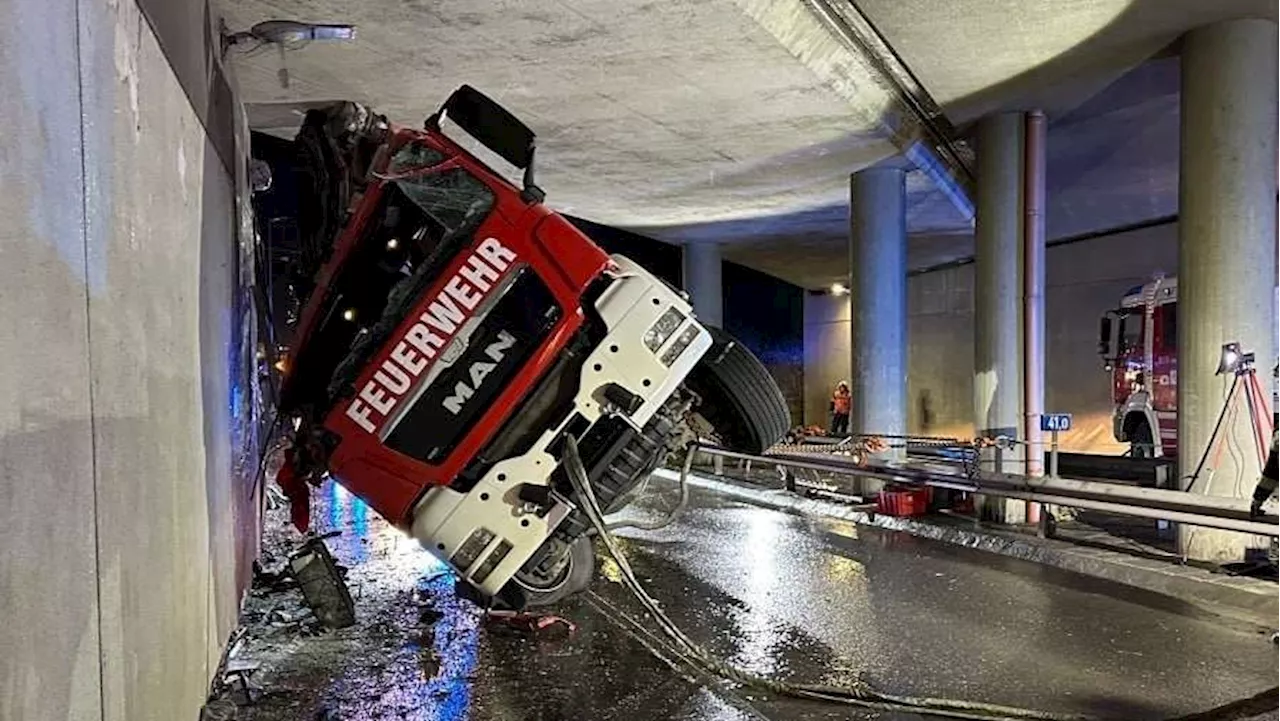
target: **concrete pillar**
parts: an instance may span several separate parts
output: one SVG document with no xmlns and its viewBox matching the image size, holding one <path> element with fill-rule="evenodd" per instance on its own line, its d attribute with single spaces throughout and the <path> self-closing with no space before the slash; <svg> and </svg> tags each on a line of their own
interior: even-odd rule
<svg viewBox="0 0 1280 721">
<path fill-rule="evenodd" d="M 906 295 L 907 253 L 905 198 L 905 170 L 895 167 L 875 167 L 851 175 L 850 214 L 850 299 L 851 393 L 850 433 L 901 435 L 906 433 L 907 312 Z M 863 493 L 878 492 L 880 483 L 864 482 Z"/>
<path fill-rule="evenodd" d="M 1235 341 L 1256 354 L 1257 374 L 1269 402 L 1277 342 L 1276 288 L 1277 278 L 1277 27 L 1272 21 L 1248 19 L 1226 22 L 1193 30 L 1185 36 L 1182 49 L 1178 322 L 1178 461 L 1181 475 L 1192 474 L 1206 447 L 1233 378 L 1215 375 L 1223 343 Z M 1237 415 L 1221 430 L 1227 447 L 1192 483 L 1191 492 L 1246 498 L 1260 472 L 1242 402 Z M 1181 551 L 1194 559 L 1238 560 L 1251 539 L 1239 534 L 1183 526 L 1179 538 Z"/>
<path fill-rule="evenodd" d="M 1022 358 L 1022 319 L 1023 269 L 1021 240 L 1024 115 L 1020 113 L 1002 113 L 986 117 L 978 124 L 975 247 L 974 421 L 976 434 L 981 437 L 1005 436 L 1018 439 L 1022 418 L 1023 399 Z M 999 522 L 1020 523 L 1025 521 L 1025 502 L 984 497 L 978 506 L 982 517 Z M 1021 447 L 1001 452 L 1005 471 L 1020 472 Z M 986 453 L 984 468 L 991 468 L 997 452 Z"/>
<path fill-rule="evenodd" d="M 683 246 L 683 286 L 689 297 L 695 313 L 704 324 L 723 328 L 723 300 L 721 247 L 716 243 L 690 243 Z"/>
</svg>

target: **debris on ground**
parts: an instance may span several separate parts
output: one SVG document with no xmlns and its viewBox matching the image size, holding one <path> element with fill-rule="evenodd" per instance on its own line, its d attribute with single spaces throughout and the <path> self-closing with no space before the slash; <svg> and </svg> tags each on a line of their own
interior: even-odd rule
<svg viewBox="0 0 1280 721">
<path fill-rule="evenodd" d="M 578 626 L 563 617 L 548 613 L 531 613 L 497 610 L 491 610 L 486 613 L 485 618 L 489 626 L 497 626 L 512 629 L 530 634 L 538 634 L 557 627 L 564 629 L 569 636 L 575 635 Z"/>
<path fill-rule="evenodd" d="M 447 568 L 407 536 L 371 512 L 359 500 L 330 482 L 321 488 L 314 507 L 316 535 L 306 537 L 291 526 L 287 507 L 267 508 L 260 557 L 241 612 L 241 629 L 202 721 L 285 721 L 454 718 L 446 709 L 466 705 L 480 643 L 481 609 L 453 595 L 454 579 Z"/>
<path fill-rule="evenodd" d="M 240 628 L 218 676 L 219 682 L 201 721 L 562 721 L 568 719 L 683 721 L 746 721 L 759 715 L 739 713 L 735 705 L 651 655 L 642 641 L 584 597 L 569 600 L 548 613 L 525 616 L 490 612 L 456 595 L 454 574 L 410 537 L 378 517 L 354 497 L 330 481 L 316 493 L 313 520 L 317 532 L 341 531 L 326 542 L 336 568 L 347 566 L 346 582 L 353 600 L 355 624 L 338 630 L 322 626 L 311 612 L 301 587 L 281 578 L 290 556 L 309 539 L 290 525 L 287 507 L 267 509 L 258 574 L 243 603 Z M 831 716 L 822 710 L 780 716 L 795 721 L 831 721 L 861 717 Z"/>
<path fill-rule="evenodd" d="M 289 572 L 287 566 L 283 566 L 278 570 L 270 571 L 265 569 L 260 560 L 254 560 L 253 565 L 253 582 L 255 587 L 268 592 L 276 592 L 288 590 L 297 587 L 297 582 Z"/>
<path fill-rule="evenodd" d="M 321 536 L 308 540 L 300 549 L 290 556 L 289 567 L 302 590 L 304 599 L 316 617 L 324 626 L 334 629 L 346 628 L 355 624 L 355 614 L 353 601 L 344 578 L 346 569 L 338 567 Z"/>
</svg>

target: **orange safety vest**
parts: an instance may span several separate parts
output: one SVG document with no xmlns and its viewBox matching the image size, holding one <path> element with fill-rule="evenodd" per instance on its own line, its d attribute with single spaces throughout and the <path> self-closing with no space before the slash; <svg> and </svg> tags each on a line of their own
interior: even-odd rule
<svg viewBox="0 0 1280 721">
<path fill-rule="evenodd" d="M 849 414 L 851 407 L 851 393 L 847 391 L 841 391 L 837 390 L 833 396 L 833 412 L 839 414 Z"/>
</svg>

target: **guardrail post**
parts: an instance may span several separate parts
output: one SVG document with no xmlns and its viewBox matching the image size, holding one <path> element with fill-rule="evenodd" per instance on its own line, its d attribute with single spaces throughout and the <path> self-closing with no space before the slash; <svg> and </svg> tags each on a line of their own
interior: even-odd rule
<svg viewBox="0 0 1280 721">
<path fill-rule="evenodd" d="M 1055 535 L 1056 523 L 1054 515 L 1054 506 L 1046 504 L 1042 507 L 1038 522 L 1037 535 L 1042 538 L 1051 538 Z M 1056 428 L 1051 431 L 1050 440 L 1049 476 L 1055 479 L 1059 477 L 1059 432 Z"/>
<path fill-rule="evenodd" d="M 1055 478 L 1059 478 L 1059 431 L 1054 429 L 1051 433 L 1050 468 L 1050 477 Z"/>
<path fill-rule="evenodd" d="M 1043 538 L 1053 538 L 1056 530 L 1056 522 L 1049 506 L 1042 509 L 1042 511 L 1037 526 L 1037 536 Z"/>
</svg>

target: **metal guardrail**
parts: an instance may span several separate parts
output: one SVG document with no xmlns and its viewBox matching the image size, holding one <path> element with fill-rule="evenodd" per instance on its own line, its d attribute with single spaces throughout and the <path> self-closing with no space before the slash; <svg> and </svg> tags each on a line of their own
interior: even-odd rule
<svg viewBox="0 0 1280 721">
<path fill-rule="evenodd" d="M 844 476 L 871 478 L 892 483 L 923 485 L 985 495 L 1154 519 L 1280 538 L 1280 518 L 1275 515 L 1250 516 L 1248 500 L 1195 494 L 1179 491 L 1057 477 L 1032 477 L 983 469 L 975 449 L 955 446 L 953 457 L 940 456 L 929 460 L 882 461 L 847 444 L 795 444 L 778 446 L 762 455 L 747 454 L 702 443 L 693 443 L 689 452 L 793 469 L 803 469 Z M 690 472 L 687 463 L 683 473 Z"/>
</svg>

